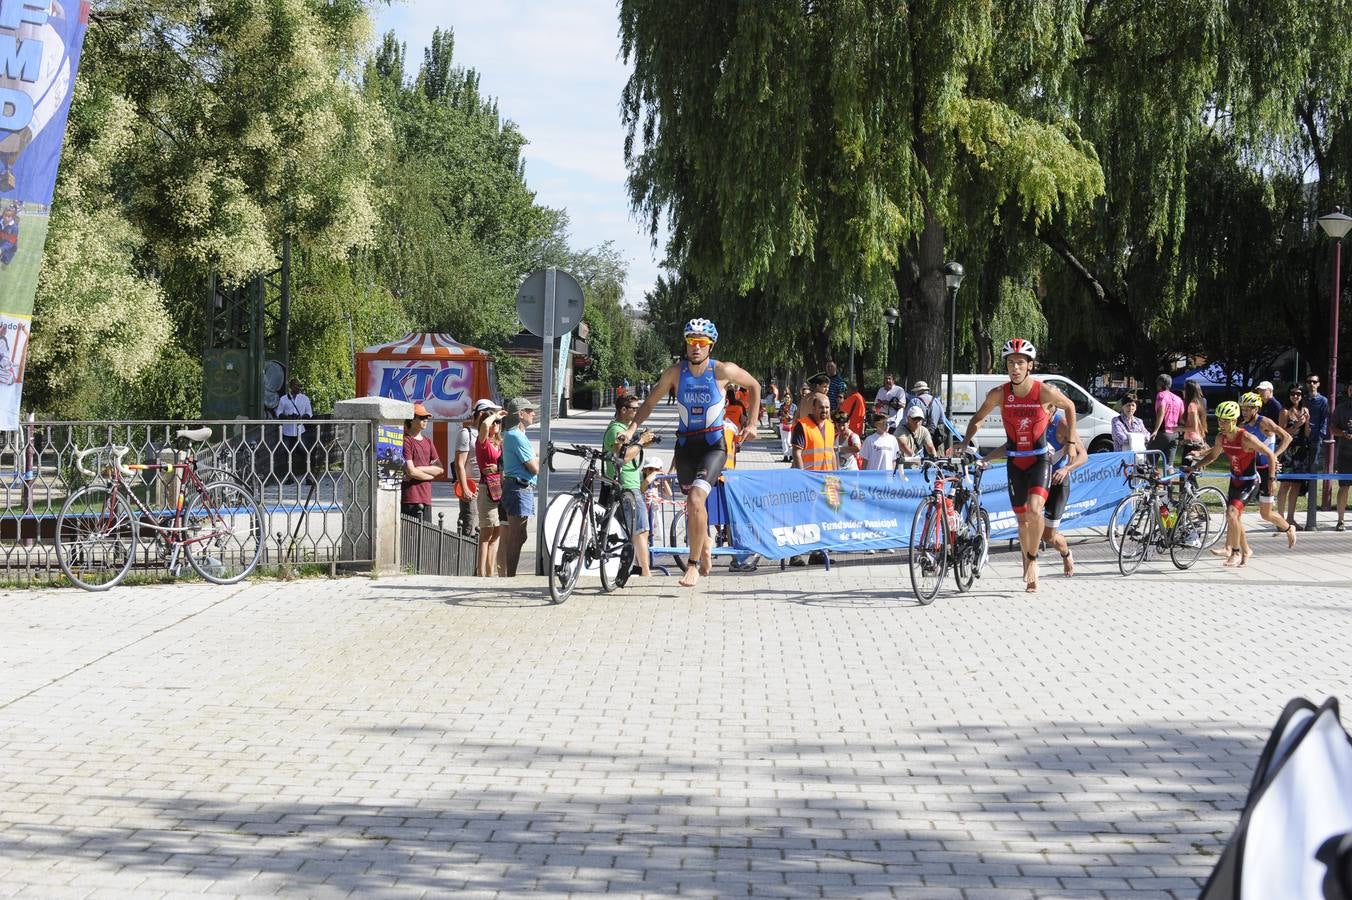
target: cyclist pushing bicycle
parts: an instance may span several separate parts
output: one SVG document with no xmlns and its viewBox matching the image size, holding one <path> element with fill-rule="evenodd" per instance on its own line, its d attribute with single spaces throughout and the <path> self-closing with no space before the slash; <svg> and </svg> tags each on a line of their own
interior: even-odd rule
<svg viewBox="0 0 1352 900">
<path fill-rule="evenodd" d="M 1075 406 L 1064 394 L 1032 377 L 1037 351 L 1032 343 L 1019 337 L 1005 342 L 1002 354 L 1010 381 L 990 390 L 968 424 L 961 446 L 968 446 L 986 417 L 998 407 L 1001 412 L 1008 443 L 1008 482 L 1011 505 L 1018 518 L 1025 590 L 1030 593 L 1038 591 L 1038 553 L 1045 526 L 1043 511 L 1050 492 L 1052 470 L 1047 432 L 1051 409 L 1059 409 L 1064 414 L 1068 445 L 1079 445 Z"/>
</svg>

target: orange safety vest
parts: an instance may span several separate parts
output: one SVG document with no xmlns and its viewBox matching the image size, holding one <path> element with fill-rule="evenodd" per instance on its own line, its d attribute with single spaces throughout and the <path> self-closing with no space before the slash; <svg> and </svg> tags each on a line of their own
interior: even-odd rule
<svg viewBox="0 0 1352 900">
<path fill-rule="evenodd" d="M 726 460 L 724 466 L 724 470 L 735 469 L 738 446 L 736 439 L 738 433 L 737 429 L 730 427 L 725 421 L 724 434 L 724 446 L 726 454 Z"/>
<path fill-rule="evenodd" d="M 804 446 L 801 451 L 804 470 L 828 471 L 837 469 L 837 457 L 835 445 L 835 424 L 828 420 L 820 426 L 809 417 L 798 419 L 798 424 L 802 426 L 804 437 Z"/>
</svg>

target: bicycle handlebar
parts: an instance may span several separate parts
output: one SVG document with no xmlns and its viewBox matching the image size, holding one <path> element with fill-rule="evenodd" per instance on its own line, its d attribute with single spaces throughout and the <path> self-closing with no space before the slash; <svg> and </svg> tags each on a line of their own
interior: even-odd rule
<svg viewBox="0 0 1352 900">
<path fill-rule="evenodd" d="M 85 467 L 84 462 L 85 457 L 96 454 L 101 454 L 111 452 L 114 458 L 113 463 L 124 477 L 132 477 L 135 471 L 122 463 L 122 458 L 130 451 L 130 447 L 118 445 L 110 445 L 76 452 L 75 463 L 77 470 L 89 477 L 97 477 L 99 473 Z"/>
</svg>

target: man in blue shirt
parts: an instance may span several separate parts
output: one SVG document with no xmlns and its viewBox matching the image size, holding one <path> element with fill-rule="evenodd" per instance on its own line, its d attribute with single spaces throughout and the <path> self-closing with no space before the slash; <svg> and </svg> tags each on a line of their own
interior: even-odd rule
<svg viewBox="0 0 1352 900">
<path fill-rule="evenodd" d="M 526 429 L 535 422 L 536 406 L 524 397 L 518 397 L 508 403 L 503 435 L 502 460 L 503 475 L 500 514 L 504 522 L 504 534 L 499 544 L 498 567 L 506 578 L 516 575 L 522 548 L 527 538 L 529 517 L 535 513 L 535 486 L 539 468 L 539 461 L 535 449 L 526 434 Z"/>
<path fill-rule="evenodd" d="M 1329 420 L 1329 399 L 1319 393 L 1320 377 L 1312 372 L 1306 379 L 1306 407 L 1309 411 L 1309 435 L 1310 449 L 1308 455 L 1309 465 L 1307 471 L 1314 473 L 1324 472 L 1324 461 L 1327 450 L 1323 442 L 1330 437 Z"/>
<path fill-rule="evenodd" d="M 827 391 L 832 410 L 838 410 L 842 400 L 847 392 L 847 383 L 845 377 L 839 373 L 837 365 L 832 359 L 826 363 L 826 373 L 829 379 Z"/>
</svg>

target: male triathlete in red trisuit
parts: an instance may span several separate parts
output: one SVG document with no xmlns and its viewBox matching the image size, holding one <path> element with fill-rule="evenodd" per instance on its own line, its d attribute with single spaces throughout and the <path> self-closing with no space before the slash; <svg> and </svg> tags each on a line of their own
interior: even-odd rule
<svg viewBox="0 0 1352 900">
<path fill-rule="evenodd" d="M 1065 416 L 1068 450 L 1079 444 L 1075 406 L 1060 391 L 1031 377 L 1037 350 L 1031 342 L 1015 338 L 1005 343 L 1002 354 L 1010 381 L 990 391 L 969 422 L 961 445 L 968 445 L 987 416 L 996 408 L 1000 408 L 1007 439 L 1008 487 L 1011 505 L 1018 518 L 1026 592 L 1036 592 L 1038 588 L 1037 556 L 1044 528 L 1043 509 L 1048 496 L 1052 469 L 1046 433 L 1051 414 L 1049 408 L 1061 409 Z"/>
</svg>

